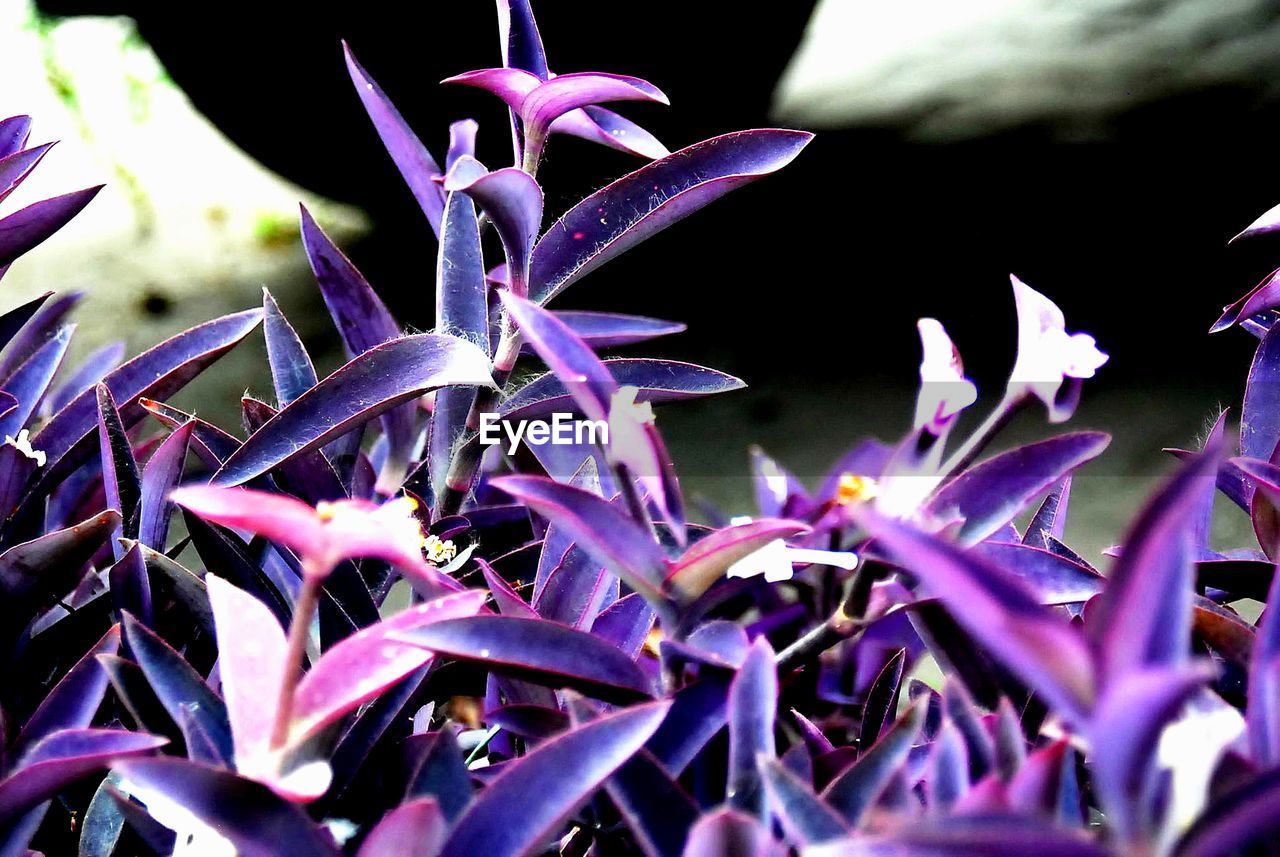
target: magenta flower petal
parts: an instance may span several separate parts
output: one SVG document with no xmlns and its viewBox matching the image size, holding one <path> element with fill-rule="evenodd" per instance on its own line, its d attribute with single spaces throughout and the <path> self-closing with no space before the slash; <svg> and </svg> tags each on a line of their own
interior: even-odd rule
<svg viewBox="0 0 1280 857">
<path fill-rule="evenodd" d="M 315 509 L 289 496 L 250 489 L 201 486 L 176 488 L 171 494 L 172 501 L 211 522 L 234 529 L 250 531 L 282 544 L 303 555 L 314 556 L 328 551 L 328 537 Z"/>
<path fill-rule="evenodd" d="M 233 737 L 237 769 L 247 776 L 259 780 L 268 772 L 257 767 L 270 755 L 270 741 L 281 686 L 287 669 L 297 669 L 287 663 L 287 645 L 284 630 L 269 609 L 259 600 L 213 574 L 207 574 L 205 579 L 214 619 L 219 653 L 220 677 Z"/>
</svg>

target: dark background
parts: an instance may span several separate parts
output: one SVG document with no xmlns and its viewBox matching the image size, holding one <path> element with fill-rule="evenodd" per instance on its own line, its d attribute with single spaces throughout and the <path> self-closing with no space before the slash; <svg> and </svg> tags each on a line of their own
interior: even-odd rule
<svg viewBox="0 0 1280 857">
<path fill-rule="evenodd" d="M 1006 276 L 1011 270 L 1062 304 L 1072 329 L 1089 330 L 1112 356 L 1099 384 L 1211 385 L 1227 394 L 1239 390 L 1253 341 L 1238 332 L 1206 337 L 1217 310 L 1280 262 L 1280 240 L 1263 239 L 1228 250 L 1226 240 L 1280 198 L 1275 162 L 1280 110 L 1245 88 L 1193 93 L 1123 113 L 1104 142 L 1064 143 L 1051 129 L 1028 128 L 953 144 L 911 144 L 892 128 L 822 133 L 790 168 L 726 199 L 587 277 L 558 302 L 563 307 L 619 309 L 688 321 L 691 332 L 658 345 L 663 355 L 707 360 L 767 391 L 806 382 L 913 384 L 917 349 L 914 318 L 932 314 L 947 324 L 978 381 L 998 382 L 1012 357 L 1013 311 Z M 405 322 L 430 326 L 434 240 L 361 109 L 341 59 L 339 38 L 345 38 L 438 157 L 444 153 L 449 120 L 471 116 L 481 121 L 480 156 L 493 167 L 511 158 L 504 108 L 486 92 L 436 86 L 447 75 L 501 63 L 492 3 L 275 3 L 229 0 L 216 4 L 155 3 L 132 0 L 40 0 L 49 14 L 128 14 L 199 109 L 262 163 L 307 187 L 367 209 L 377 228 L 351 255 Z M 665 89 L 674 107 L 624 105 L 623 112 L 650 128 L 672 149 L 737 128 L 768 126 L 769 93 L 804 31 L 810 3 L 651 2 L 643 6 L 570 0 L 536 4 L 553 71 L 604 70 L 643 76 Z M 555 138 L 542 174 L 551 218 L 610 178 L 640 165 L 628 156 L 568 138 Z"/>
</svg>

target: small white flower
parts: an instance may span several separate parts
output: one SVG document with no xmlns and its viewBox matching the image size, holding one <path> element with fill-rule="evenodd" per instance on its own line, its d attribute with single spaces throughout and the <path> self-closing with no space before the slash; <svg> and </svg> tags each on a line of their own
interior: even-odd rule
<svg viewBox="0 0 1280 857">
<path fill-rule="evenodd" d="M 1109 356 L 1098 349 L 1094 338 L 1086 333 L 1068 334 L 1065 329 L 1065 316 L 1056 304 L 1015 277 L 1011 277 L 1018 319 L 1018 354 L 1010 378 L 1010 387 L 1021 385 L 1045 403 L 1053 414 L 1060 387 L 1067 378 L 1084 379 L 1093 377 L 1097 369 L 1107 362 Z"/>
<path fill-rule="evenodd" d="M 931 318 L 922 318 L 917 323 L 922 345 L 922 358 L 920 366 L 921 381 L 914 424 L 916 428 L 931 426 L 936 435 L 947 428 L 961 411 L 974 403 L 977 398 L 977 387 L 965 376 L 960 355 L 941 323 Z"/>
<path fill-rule="evenodd" d="M 428 561 L 437 566 L 446 565 L 457 556 L 457 548 L 452 540 L 441 540 L 437 535 L 429 534 L 423 540 L 423 547 Z"/>
<path fill-rule="evenodd" d="M 16 440 L 14 437 L 6 435 L 5 439 L 5 443 L 15 447 L 28 458 L 35 461 L 37 467 L 43 467 L 46 463 L 46 455 L 43 451 L 33 449 L 30 442 L 29 432 L 26 428 L 19 431 Z"/>
<path fill-rule="evenodd" d="M 858 557 L 853 552 L 817 550 L 791 547 L 781 538 L 768 543 L 761 548 L 732 564 L 725 573 L 729 577 L 745 578 L 763 574 L 767 582 L 773 583 L 791 579 L 794 573 L 793 564 L 822 564 L 852 570 L 857 567 Z M 732 524 L 749 523 L 750 519 L 734 518 Z"/>
</svg>

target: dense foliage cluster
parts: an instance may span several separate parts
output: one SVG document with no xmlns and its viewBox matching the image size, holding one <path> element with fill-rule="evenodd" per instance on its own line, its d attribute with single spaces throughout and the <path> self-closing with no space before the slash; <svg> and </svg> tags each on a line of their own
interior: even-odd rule
<svg viewBox="0 0 1280 857">
<path fill-rule="evenodd" d="M 276 302 L 197 326 L 123 363 L 119 346 L 107 346 L 64 369 L 76 296 L 45 296 L 0 315 L 0 713 L 0 854 L 448 855 L 998 855 L 1178 857 L 1266 853 L 1280 833 L 1280 621 L 1267 612 L 1254 624 L 1232 605 L 1271 600 L 1280 529 L 1280 273 L 1229 308 L 1215 329 L 1239 326 L 1260 339 L 1241 410 L 1239 449 L 1226 436 L 1226 413 L 1137 516 L 1105 575 L 1063 541 L 1073 473 L 1107 446 L 1103 433 L 1070 432 L 978 459 L 1015 412 L 1043 407 L 1052 424 L 1072 416 L 1083 384 L 1108 358 L 1044 296 L 1014 278 L 1019 347 L 1004 396 L 965 439 L 949 437 L 978 395 L 941 323 L 921 319 L 921 386 L 911 431 L 895 442 L 860 441 L 811 489 L 759 451 L 753 457 L 754 514 L 691 524 L 651 405 L 736 389 L 740 380 L 685 362 L 595 354 L 683 329 L 655 318 L 547 309 L 560 292 L 596 267 L 704 205 L 789 163 L 810 138 L 785 129 L 735 132 L 669 153 L 653 136 L 600 103 L 666 100 L 645 80 L 604 73 L 551 74 L 528 2 L 498 0 L 504 65 L 449 79 L 497 94 L 510 109 L 515 166 L 490 171 L 475 158 L 475 122 L 454 123 L 445 160 L 435 160 L 349 51 L 348 68 L 373 124 L 439 239 L 434 332 L 407 335 L 363 277 L 303 210 L 302 240 L 349 360 L 323 380 Z M 276 401 L 244 397 L 242 430 L 224 429 L 166 401 L 261 325 Z M 546 228 L 537 168 L 553 134 L 572 134 L 651 161 L 583 200 Z M 518 421 L 567 410 L 608 425 L 608 443 L 528 446 L 511 455 L 477 441 L 482 414 Z M 0 220 L 0 273 L 90 201 L 93 188 L 31 205 Z M 0 201 L 32 171 L 49 146 L 27 147 L 28 119 L 0 121 Z M 1251 516 L 1259 544 L 1223 552 L 1208 541 L 1217 492 Z M 1273 211 L 1245 235 L 1280 229 Z"/>
</svg>

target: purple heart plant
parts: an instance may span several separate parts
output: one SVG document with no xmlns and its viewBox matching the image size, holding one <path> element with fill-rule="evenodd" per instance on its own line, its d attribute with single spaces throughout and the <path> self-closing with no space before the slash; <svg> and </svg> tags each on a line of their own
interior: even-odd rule
<svg viewBox="0 0 1280 857">
<path fill-rule="evenodd" d="M 1067 420 L 1106 355 L 1045 296 L 1013 278 L 1019 346 L 1003 396 L 967 437 L 951 437 L 979 396 L 941 322 L 921 319 L 920 389 L 910 432 L 893 442 L 858 441 L 817 486 L 806 486 L 761 451 L 752 452 L 753 515 L 691 522 L 652 405 L 739 389 L 741 381 L 701 365 L 596 353 L 684 329 L 661 319 L 551 308 L 563 289 L 649 236 L 795 159 L 811 135 L 782 129 L 733 132 L 673 152 L 602 103 L 667 100 L 642 79 L 596 72 L 551 74 L 528 0 L 498 0 L 503 65 L 448 79 L 495 93 L 509 108 L 514 165 L 491 170 L 475 158 L 476 122 L 455 122 L 446 158 L 437 161 L 348 49 L 347 66 L 375 128 L 438 238 L 435 330 L 410 335 L 304 209 L 301 237 L 348 361 L 323 379 L 276 301 L 191 328 L 125 362 L 114 344 L 64 368 L 76 295 L 45 295 L 0 315 L 0 854 L 399 855 L 887 856 L 1202 857 L 1274 853 L 1280 837 L 1280 618 L 1247 619 L 1237 605 L 1280 598 L 1280 278 L 1274 275 L 1227 311 L 1214 329 L 1239 326 L 1260 339 L 1241 409 L 1238 449 L 1227 449 L 1225 415 L 1140 511 L 1104 575 L 1064 541 L 1073 473 L 1107 447 L 1104 433 L 1070 432 L 982 457 L 1014 413 L 1043 408 L 1049 423 Z M 245 396 L 242 429 L 227 430 L 166 401 L 261 324 L 275 403 Z M 538 166 L 556 134 L 577 136 L 649 161 L 545 224 Z M 0 273 L 88 204 L 93 188 L 36 203 L 0 219 Z M 0 121 L 0 201 L 30 173 L 50 146 L 27 147 L 27 117 Z M 1216 491 L 1250 515 L 1258 545 L 1219 552 L 1208 539 Z M 496 424 L 533 426 L 505 446 L 485 440 Z M 1274 211 L 1242 235 L 1275 231 Z M 591 432 L 559 435 L 566 414 Z"/>
</svg>

